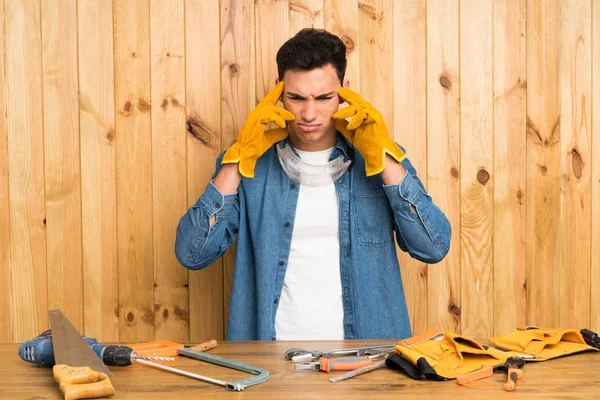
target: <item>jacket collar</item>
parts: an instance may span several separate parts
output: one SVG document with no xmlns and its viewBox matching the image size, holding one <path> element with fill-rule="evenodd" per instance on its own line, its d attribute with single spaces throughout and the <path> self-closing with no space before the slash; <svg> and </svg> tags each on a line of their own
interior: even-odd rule
<svg viewBox="0 0 600 400">
<path fill-rule="evenodd" d="M 354 159 L 354 149 L 348 140 L 338 131 L 336 142 L 334 146 L 334 149 L 330 157 L 330 161 L 342 155 L 344 156 L 344 161 L 351 160 L 353 163 Z M 291 143 L 288 137 L 277 143 L 278 146 L 283 149 L 285 146 L 289 146 L 298 157 L 298 153 Z"/>
</svg>

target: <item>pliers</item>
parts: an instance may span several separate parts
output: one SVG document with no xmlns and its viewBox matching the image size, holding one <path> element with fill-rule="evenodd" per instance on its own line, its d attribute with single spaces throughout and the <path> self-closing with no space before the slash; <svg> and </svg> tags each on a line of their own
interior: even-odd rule
<svg viewBox="0 0 600 400">
<path fill-rule="evenodd" d="M 320 357 L 316 362 L 307 362 L 294 364 L 294 369 L 303 370 L 313 370 L 326 372 L 342 370 L 343 371 L 350 371 L 372 364 L 373 360 L 369 358 L 361 357 L 354 357 L 331 359 L 324 357 Z"/>
</svg>

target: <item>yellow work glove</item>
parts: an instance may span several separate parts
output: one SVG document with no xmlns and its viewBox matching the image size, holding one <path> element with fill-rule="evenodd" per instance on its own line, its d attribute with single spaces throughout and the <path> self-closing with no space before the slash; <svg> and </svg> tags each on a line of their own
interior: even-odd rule
<svg viewBox="0 0 600 400">
<path fill-rule="evenodd" d="M 268 93 L 265 97 L 248 116 L 240 132 L 236 141 L 226 152 L 222 160 L 222 164 L 234 163 L 238 163 L 240 173 L 245 177 L 250 178 L 254 178 L 254 170 L 257 160 L 261 156 L 275 143 L 287 137 L 288 133 L 286 126 L 286 121 L 291 121 L 295 119 L 294 114 L 282 108 L 275 106 L 282 93 L 284 85 L 283 82 L 279 82 L 272 91 Z M 272 129 L 265 131 L 266 126 L 270 121 L 281 128 Z"/>
<path fill-rule="evenodd" d="M 362 155 L 365 161 L 366 175 L 370 176 L 378 174 L 382 172 L 385 166 L 386 153 L 391 155 L 394 159 L 400 162 L 405 158 L 405 154 L 395 142 L 389 138 L 388 131 L 382 116 L 380 112 L 358 94 L 348 89 L 341 87 L 338 90 L 338 95 L 349 104 L 349 106 L 336 112 L 332 117 L 335 121 L 336 129 L 342 133 Z M 349 123 L 344 118 L 353 117 Z"/>
</svg>

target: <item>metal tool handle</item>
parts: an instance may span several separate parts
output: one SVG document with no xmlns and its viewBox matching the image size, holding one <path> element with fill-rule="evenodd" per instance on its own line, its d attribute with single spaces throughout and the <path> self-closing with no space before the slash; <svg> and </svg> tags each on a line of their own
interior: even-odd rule
<svg viewBox="0 0 600 400">
<path fill-rule="evenodd" d="M 318 358 L 323 357 L 329 358 L 348 355 L 362 356 L 386 352 L 394 349 L 395 345 L 391 344 L 392 345 L 384 345 L 361 347 L 336 349 L 332 350 L 316 350 L 301 348 L 290 348 L 285 353 L 285 359 L 294 362 L 303 362 L 316 361 Z"/>
<path fill-rule="evenodd" d="M 342 349 L 330 350 L 323 352 L 323 357 L 328 357 L 346 355 L 354 355 L 361 356 L 370 355 L 374 354 L 381 353 L 388 350 L 392 350 L 395 348 L 395 344 L 390 345 L 385 345 L 371 346 L 351 348 Z"/>
</svg>

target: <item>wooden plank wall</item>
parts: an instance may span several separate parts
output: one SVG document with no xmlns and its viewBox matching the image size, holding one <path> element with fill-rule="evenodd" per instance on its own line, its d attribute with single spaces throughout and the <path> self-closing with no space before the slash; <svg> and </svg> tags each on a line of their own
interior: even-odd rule
<svg viewBox="0 0 600 400">
<path fill-rule="evenodd" d="M 178 265 L 173 252 L 176 225 L 183 212 L 196 201 L 212 175 L 216 156 L 233 142 L 249 111 L 273 87 L 277 74 L 275 55 L 280 45 L 303 27 L 325 28 L 341 37 L 348 47 L 348 77 L 352 87 L 380 109 L 395 140 L 403 145 L 429 192 L 451 221 L 453 232 L 450 254 L 439 264 L 427 265 L 398 252 L 414 332 L 433 327 L 484 337 L 510 332 L 516 324 L 599 329 L 600 283 L 600 100 L 593 97 L 600 89 L 600 3 L 594 0 L 183 0 L 0 0 L 0 275 L 0 342 L 24 342 L 47 328 L 47 309 L 61 307 L 84 334 L 106 341 L 140 341 L 161 338 L 196 341 L 224 337 L 235 249 L 203 271 L 190 272 Z"/>
</svg>

